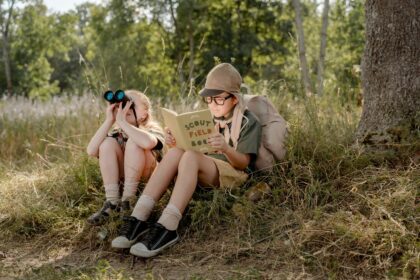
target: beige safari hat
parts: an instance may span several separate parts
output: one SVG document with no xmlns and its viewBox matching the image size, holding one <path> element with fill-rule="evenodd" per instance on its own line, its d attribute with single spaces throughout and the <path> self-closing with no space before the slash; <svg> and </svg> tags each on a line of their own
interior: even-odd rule
<svg viewBox="0 0 420 280">
<path fill-rule="evenodd" d="M 204 88 L 199 92 L 201 96 L 205 97 L 208 96 L 214 96 L 226 92 L 233 94 L 239 94 L 242 81 L 242 77 L 236 68 L 232 65 L 228 63 L 221 63 L 213 68 L 207 75 L 206 82 Z"/>
</svg>

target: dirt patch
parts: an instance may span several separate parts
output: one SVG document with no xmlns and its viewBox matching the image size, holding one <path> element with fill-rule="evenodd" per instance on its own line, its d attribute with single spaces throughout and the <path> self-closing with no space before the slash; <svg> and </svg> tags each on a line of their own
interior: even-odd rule
<svg viewBox="0 0 420 280">
<path fill-rule="evenodd" d="M 136 258 L 125 251 L 115 251 L 106 246 L 91 249 L 87 244 L 84 248 L 71 246 L 61 247 L 56 244 L 47 245 L 44 240 L 9 243 L 0 247 L 5 256 L 0 261 L 0 279 L 41 279 L 51 279 L 44 275 L 46 269 L 53 280 L 55 275 L 67 275 L 68 279 L 77 279 L 81 275 L 96 275 L 105 272 L 115 276 L 120 275 L 137 279 L 286 279 L 308 278 L 311 276 L 294 264 L 285 262 L 281 257 L 280 251 L 287 249 L 282 240 L 269 241 L 252 246 L 237 246 L 237 242 L 224 237 L 222 243 L 218 242 L 216 237 L 205 242 L 200 238 L 189 238 L 185 239 L 161 255 L 151 259 Z"/>
</svg>

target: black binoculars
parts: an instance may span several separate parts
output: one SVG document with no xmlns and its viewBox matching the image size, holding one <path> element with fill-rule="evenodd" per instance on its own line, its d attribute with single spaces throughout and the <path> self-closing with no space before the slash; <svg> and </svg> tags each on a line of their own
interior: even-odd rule
<svg viewBox="0 0 420 280">
<path fill-rule="evenodd" d="M 104 93 L 104 99 L 110 103 L 112 104 L 117 103 L 122 103 L 122 107 L 124 108 L 127 102 L 132 100 L 131 98 L 126 95 L 124 91 L 119 89 L 120 90 L 115 91 L 115 94 L 113 91 L 109 90 Z M 132 109 L 134 108 L 134 103 L 129 107 Z"/>
</svg>

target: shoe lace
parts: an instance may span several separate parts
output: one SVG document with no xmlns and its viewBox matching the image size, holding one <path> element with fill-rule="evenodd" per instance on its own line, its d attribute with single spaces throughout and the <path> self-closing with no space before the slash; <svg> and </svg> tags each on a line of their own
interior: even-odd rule
<svg viewBox="0 0 420 280">
<path fill-rule="evenodd" d="M 119 233 L 121 234 L 119 235 L 124 235 L 124 236 L 129 234 L 132 230 L 135 223 L 136 222 L 129 218 L 131 217 L 123 217 L 124 222 L 123 225 L 122 225 Z"/>
<path fill-rule="evenodd" d="M 106 201 L 103 205 L 99 212 L 102 214 L 108 214 L 107 211 L 109 209 L 117 209 L 118 207 L 116 204 L 114 207 L 110 201 Z"/>
<path fill-rule="evenodd" d="M 153 243 L 154 239 L 157 238 L 157 234 L 161 229 L 161 227 L 157 225 L 153 225 L 147 233 L 142 242 L 146 244 Z"/>
</svg>

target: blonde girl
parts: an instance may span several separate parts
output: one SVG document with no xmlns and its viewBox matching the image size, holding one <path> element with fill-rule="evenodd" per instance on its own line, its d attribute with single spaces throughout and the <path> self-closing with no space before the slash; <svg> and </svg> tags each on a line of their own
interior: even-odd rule
<svg viewBox="0 0 420 280">
<path fill-rule="evenodd" d="M 120 235 L 112 241 L 112 247 L 117 248 L 130 248 L 130 253 L 142 257 L 152 257 L 179 240 L 177 229 L 183 213 L 191 198 L 198 184 L 203 187 L 226 188 L 232 188 L 237 187 L 244 183 L 248 176 L 247 171 L 252 170 L 257 156 L 261 133 L 261 127 L 253 114 L 244 108 L 240 93 L 240 88 L 242 79 L 239 73 L 231 64 L 223 63 L 212 69 L 207 76 L 205 87 L 200 93 L 213 115 L 216 126 L 217 133 L 208 138 L 208 143 L 219 152 L 212 154 L 205 154 L 176 147 L 176 140 L 172 136 L 170 131 L 166 131 L 165 142 L 172 147 L 165 156 L 149 180 L 130 217 L 126 219 L 120 231 Z M 176 176 L 175 185 L 168 204 L 157 222 L 151 225 L 148 219 L 155 204 L 167 189 L 170 183 Z"/>
<path fill-rule="evenodd" d="M 121 103 L 109 104 L 106 110 L 106 118 L 94 135 L 87 146 L 87 151 L 88 155 L 99 158 L 99 164 L 104 186 L 106 199 L 101 209 L 89 217 L 87 221 L 93 225 L 99 225 L 104 223 L 112 210 L 129 210 L 131 205 L 136 199 L 136 193 L 140 179 L 148 179 L 154 170 L 160 157 L 164 142 L 164 134 L 162 128 L 153 120 L 150 99 L 144 94 L 135 90 L 129 90 L 124 93 L 131 99 L 123 108 Z M 123 182 L 122 196 L 120 193 L 120 182 Z"/>
</svg>

